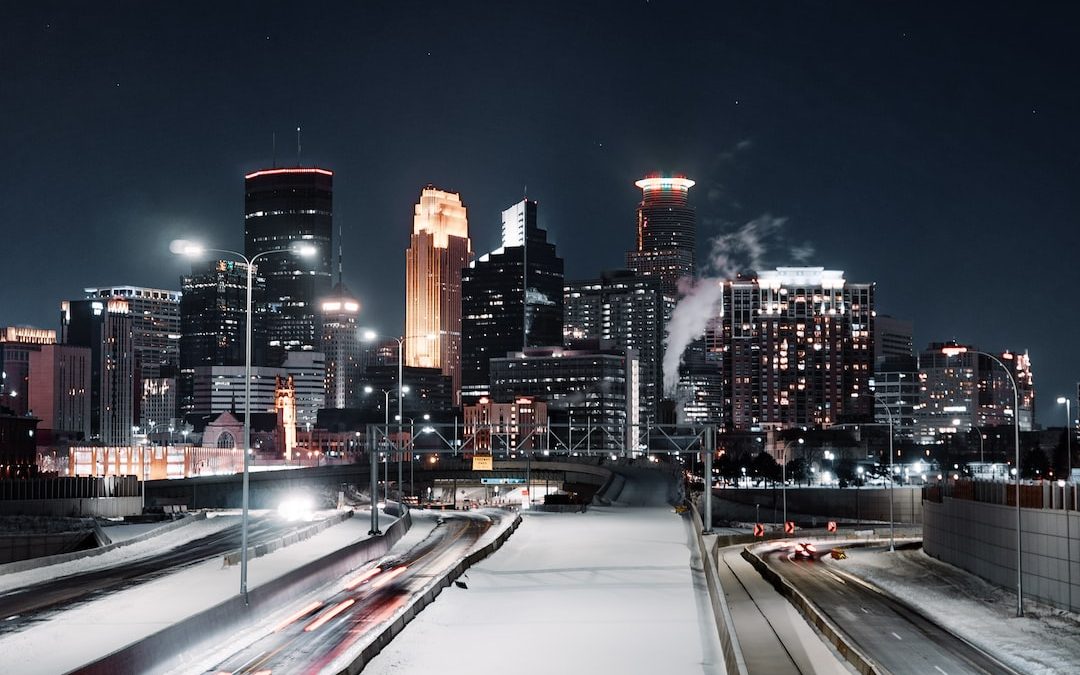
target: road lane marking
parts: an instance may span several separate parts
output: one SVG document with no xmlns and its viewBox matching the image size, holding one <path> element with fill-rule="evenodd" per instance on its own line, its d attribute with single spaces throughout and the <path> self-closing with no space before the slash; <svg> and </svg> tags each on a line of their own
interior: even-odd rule
<svg viewBox="0 0 1080 675">
<path fill-rule="evenodd" d="M 871 612 L 864 607 L 860 607 L 861 611 L 868 614 Z"/>
<path fill-rule="evenodd" d="M 939 667 L 935 665 L 935 669 L 943 675 L 948 675 L 948 673 Z"/>
<path fill-rule="evenodd" d="M 900 636 L 895 632 L 890 633 L 898 640 L 902 640 L 901 636 Z"/>
</svg>

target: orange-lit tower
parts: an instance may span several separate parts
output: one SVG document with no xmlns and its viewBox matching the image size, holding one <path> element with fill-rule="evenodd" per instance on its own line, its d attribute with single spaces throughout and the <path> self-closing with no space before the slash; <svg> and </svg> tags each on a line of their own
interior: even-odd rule
<svg viewBox="0 0 1080 675">
<path fill-rule="evenodd" d="M 665 177 L 653 175 L 636 182 L 643 195 L 637 210 L 637 249 L 626 254 L 627 267 L 644 276 L 658 276 L 661 280 L 662 292 L 670 298 L 678 297 L 678 281 L 683 278 L 694 278 L 695 272 L 696 212 L 688 201 L 688 192 L 695 182 L 684 177 Z"/>
<path fill-rule="evenodd" d="M 405 366 L 437 368 L 452 378 L 455 403 L 459 400 L 461 381 L 461 270 L 469 264 L 472 254 L 468 231 L 467 210 L 457 193 L 444 191 L 428 185 L 421 192 L 419 201 L 414 208 L 413 228 L 406 256 L 406 285 Z"/>
</svg>

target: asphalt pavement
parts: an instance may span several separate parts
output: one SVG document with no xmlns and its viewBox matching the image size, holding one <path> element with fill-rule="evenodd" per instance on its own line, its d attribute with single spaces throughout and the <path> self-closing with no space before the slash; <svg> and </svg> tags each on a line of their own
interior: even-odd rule
<svg viewBox="0 0 1080 675">
<path fill-rule="evenodd" d="M 795 560 L 786 549 L 762 553 L 764 560 L 812 602 L 860 647 L 867 656 L 895 675 L 924 675 L 997 674 L 1014 672 L 1005 665 L 939 626 L 917 612 L 843 570 L 843 561 Z"/>
</svg>

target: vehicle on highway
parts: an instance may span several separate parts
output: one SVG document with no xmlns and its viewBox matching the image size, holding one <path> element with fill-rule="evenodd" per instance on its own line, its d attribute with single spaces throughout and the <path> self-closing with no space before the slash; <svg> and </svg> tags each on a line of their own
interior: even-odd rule
<svg viewBox="0 0 1080 675">
<path fill-rule="evenodd" d="M 841 548 L 834 548 L 830 550 L 830 557 L 835 560 L 841 560 L 847 558 L 846 552 Z"/>
<path fill-rule="evenodd" d="M 792 552 L 793 559 L 797 559 L 816 560 L 816 548 L 811 542 L 800 542 L 795 545 Z"/>
</svg>

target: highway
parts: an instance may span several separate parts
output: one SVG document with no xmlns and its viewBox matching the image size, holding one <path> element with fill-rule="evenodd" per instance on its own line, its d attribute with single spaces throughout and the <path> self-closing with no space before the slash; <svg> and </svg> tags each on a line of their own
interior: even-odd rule
<svg viewBox="0 0 1080 675">
<path fill-rule="evenodd" d="M 855 642 L 866 655 L 893 674 L 942 675 L 1013 673 L 1011 669 L 914 611 L 843 570 L 843 561 L 797 560 L 786 549 L 762 553 L 763 560 L 809 599 Z M 828 554 L 828 544 L 821 543 L 819 553 Z M 858 555 L 853 548 L 850 554 Z"/>
<path fill-rule="evenodd" d="M 275 626 L 271 632 L 206 672 L 218 674 L 263 673 L 314 673 L 321 672 L 389 618 L 435 577 L 442 575 L 466 555 L 493 523 L 491 517 L 480 512 L 447 512 L 442 521 L 425 539 L 405 553 L 385 557 L 354 572 L 324 598 L 303 604 Z"/>
<path fill-rule="evenodd" d="M 240 548 L 241 533 L 239 523 L 207 536 L 164 551 L 158 554 L 44 582 L 0 593 L 0 634 L 21 630 L 31 623 L 48 619 L 49 615 L 62 608 L 84 602 L 146 582 L 186 567 Z M 253 546 L 263 541 L 281 536 L 291 530 L 305 526 L 309 523 L 290 523 L 273 517 L 269 518 L 253 518 L 249 530 L 249 545 Z"/>
</svg>

